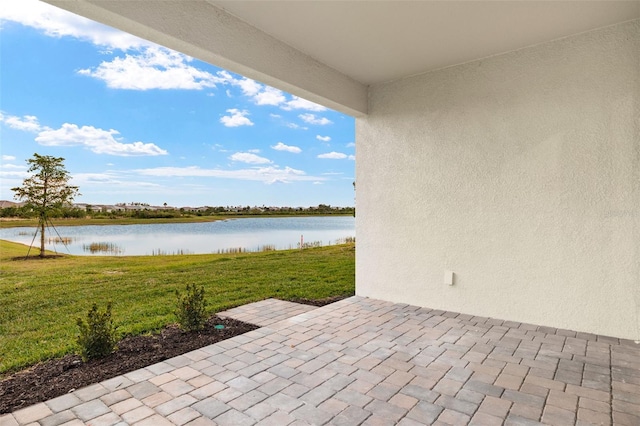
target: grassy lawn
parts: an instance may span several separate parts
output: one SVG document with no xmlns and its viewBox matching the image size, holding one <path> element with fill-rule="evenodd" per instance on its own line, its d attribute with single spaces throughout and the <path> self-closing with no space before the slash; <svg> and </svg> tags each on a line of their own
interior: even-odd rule
<svg viewBox="0 0 640 426">
<path fill-rule="evenodd" d="M 187 283 L 204 285 L 209 309 L 211 313 L 270 297 L 285 299 L 300 298 L 316 299 L 339 295 L 353 295 L 355 287 L 355 246 L 351 244 L 311 249 L 242 254 L 118 257 L 66 256 L 62 258 L 38 260 L 11 260 L 17 256 L 25 256 L 27 246 L 0 240 L 0 376 L 43 360 L 73 352 L 77 333 L 76 318 L 85 316 L 92 303 L 97 303 L 102 310 L 108 301 L 113 301 L 113 317 L 120 333 L 125 335 L 151 332 L 175 321 L 173 313 L 176 304 L 175 289 L 183 291 Z"/>
</svg>

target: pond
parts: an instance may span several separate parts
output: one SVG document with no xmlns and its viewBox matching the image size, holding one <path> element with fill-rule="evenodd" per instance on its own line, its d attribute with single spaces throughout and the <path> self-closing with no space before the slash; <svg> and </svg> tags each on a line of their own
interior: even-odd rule
<svg viewBox="0 0 640 426">
<path fill-rule="evenodd" d="M 304 247 L 338 244 L 355 237 L 355 218 L 348 216 L 315 217 L 255 218 L 244 218 L 211 222 L 166 224 L 83 226 L 57 226 L 46 231 L 46 249 L 72 255 L 156 255 L 249 252 L 300 248 L 301 242 Z M 34 236 L 35 228 L 8 228 L 0 230 L 0 239 L 31 245 Z M 39 234 L 33 244 L 35 253 L 39 253 Z"/>
</svg>

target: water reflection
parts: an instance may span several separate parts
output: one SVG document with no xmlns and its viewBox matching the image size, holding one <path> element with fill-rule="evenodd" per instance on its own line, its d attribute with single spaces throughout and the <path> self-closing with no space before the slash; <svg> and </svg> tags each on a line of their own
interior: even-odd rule
<svg viewBox="0 0 640 426">
<path fill-rule="evenodd" d="M 56 227 L 57 234 L 64 235 L 64 241 L 70 241 L 66 245 L 59 241 L 51 241 L 46 248 L 50 250 L 63 250 L 75 255 L 158 255 L 251 252 L 288 249 L 313 246 L 323 246 L 342 243 L 354 238 L 355 232 L 355 219 L 350 216 L 334 217 L 255 218 L 249 218 L 201 223 L 180 223 L 137 225 L 114 225 L 98 226 Z M 24 228 L 0 229 L 0 239 L 8 240 L 30 245 L 33 237 L 33 232 L 26 232 Z"/>
</svg>

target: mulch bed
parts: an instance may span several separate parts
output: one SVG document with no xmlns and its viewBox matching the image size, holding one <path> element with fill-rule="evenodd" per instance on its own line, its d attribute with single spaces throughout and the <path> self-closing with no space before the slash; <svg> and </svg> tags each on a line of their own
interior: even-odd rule
<svg viewBox="0 0 640 426">
<path fill-rule="evenodd" d="M 337 296 L 329 297 L 321 299 L 308 299 L 304 298 L 288 299 L 288 301 L 297 303 L 310 305 L 320 307 L 327 305 L 352 296 Z"/>
<path fill-rule="evenodd" d="M 223 340 L 254 330 L 258 326 L 231 319 L 223 319 L 213 316 L 208 321 L 205 329 L 199 332 L 185 332 L 174 325 L 166 327 L 159 334 L 128 337 L 118 342 L 118 350 L 107 357 L 84 363 L 78 355 L 70 355 L 40 363 L 24 371 L 19 372 L 0 381 L 0 414 L 9 413 L 28 406 L 54 398 L 80 388 L 112 378 Z M 224 325 L 224 329 L 216 329 L 214 325 Z"/>
<path fill-rule="evenodd" d="M 77 389 L 112 378 L 197 349 L 260 328 L 254 325 L 231 319 L 223 319 L 214 315 L 208 321 L 204 330 L 197 332 L 186 332 L 173 325 L 166 327 L 159 334 L 128 337 L 119 342 L 117 351 L 107 357 L 84 363 L 78 355 L 70 355 L 40 363 L 28 369 L 9 376 L 0 381 L 0 414 L 4 414 L 63 395 Z M 337 301 L 349 296 L 337 296 L 318 300 L 306 299 L 296 299 L 290 301 L 317 306 L 323 306 Z M 216 329 L 214 325 L 224 325 L 224 329 Z"/>
</svg>

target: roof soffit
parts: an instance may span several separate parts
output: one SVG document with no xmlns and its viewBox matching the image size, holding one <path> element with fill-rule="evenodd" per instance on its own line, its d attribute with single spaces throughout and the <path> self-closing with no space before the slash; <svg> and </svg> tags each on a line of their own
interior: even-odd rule
<svg viewBox="0 0 640 426">
<path fill-rule="evenodd" d="M 422 73 L 545 42 L 578 33 L 640 17 L 640 1 L 346 1 L 316 0 L 295 2 L 279 0 L 248 1 L 242 0 L 155 0 L 133 1 L 93 0 L 43 0 L 72 12 L 117 28 L 351 115 L 367 114 L 367 86 Z"/>
</svg>

